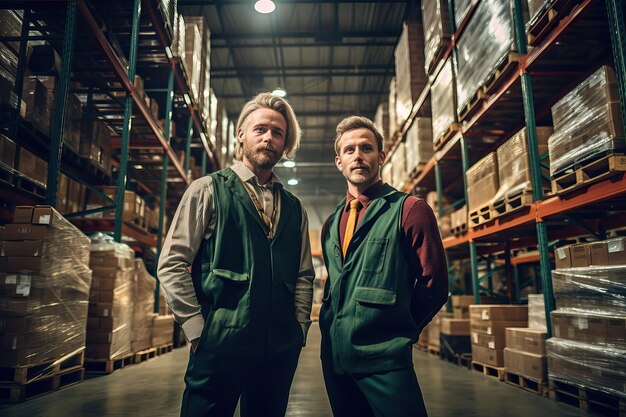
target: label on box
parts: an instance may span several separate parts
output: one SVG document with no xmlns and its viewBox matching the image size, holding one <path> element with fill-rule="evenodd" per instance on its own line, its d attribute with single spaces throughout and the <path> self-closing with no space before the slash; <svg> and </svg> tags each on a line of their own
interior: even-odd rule
<svg viewBox="0 0 626 417">
<path fill-rule="evenodd" d="M 13 337 L 12 350 L 16 350 L 17 346 L 17 336 L 15 336 Z"/>
<path fill-rule="evenodd" d="M 109 310 L 107 309 L 103 309 L 103 315 L 104 317 L 108 317 L 109 315 Z"/>
<path fill-rule="evenodd" d="M 623 245 L 624 239 L 619 239 L 609 240 L 607 243 L 609 253 L 613 253 L 620 252 L 624 251 L 624 243 Z"/>
<path fill-rule="evenodd" d="M 32 277 L 23 275 L 19 277 L 19 282 L 17 283 L 16 292 L 17 295 L 26 296 L 30 295 L 31 282 L 31 278 Z"/>
<path fill-rule="evenodd" d="M 488 343 L 488 347 L 491 349 L 495 349 L 495 341 L 489 341 Z"/>
<path fill-rule="evenodd" d="M 17 275 L 7 275 L 5 278 L 5 284 L 17 284 Z"/>
<path fill-rule="evenodd" d="M 490 326 L 488 327 L 487 328 L 487 334 L 492 335 L 492 327 Z"/>
<path fill-rule="evenodd" d="M 581 317 L 577 318 L 577 327 L 582 330 L 584 330 L 588 329 L 588 320 L 585 318 L 579 318 Z"/>
<path fill-rule="evenodd" d="M 44 215 L 40 215 L 39 217 L 38 224 L 50 224 L 51 218 L 52 217 L 48 214 Z"/>
<path fill-rule="evenodd" d="M 489 313 L 487 309 L 483 309 L 485 310 L 482 310 L 481 315 L 482 320 L 488 321 L 489 319 Z"/>
<path fill-rule="evenodd" d="M 478 334 L 474 332 L 472 332 L 473 339 L 473 343 L 476 344 L 478 344 Z"/>
<path fill-rule="evenodd" d="M 558 258 L 558 259 L 562 260 L 566 258 L 567 254 L 566 256 L 565 248 L 560 247 L 562 248 L 557 248 L 556 251 Z"/>
<path fill-rule="evenodd" d="M 560 326 L 556 325 L 554 327 L 554 336 L 558 338 L 560 337 Z"/>
</svg>

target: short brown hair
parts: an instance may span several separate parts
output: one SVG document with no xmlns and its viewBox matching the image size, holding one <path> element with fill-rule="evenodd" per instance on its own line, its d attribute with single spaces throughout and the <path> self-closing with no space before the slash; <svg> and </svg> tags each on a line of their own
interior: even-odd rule
<svg viewBox="0 0 626 417">
<path fill-rule="evenodd" d="M 370 130 L 374 135 L 376 140 L 379 152 L 383 150 L 383 145 L 384 139 L 383 135 L 376 125 L 369 119 L 365 117 L 356 115 L 347 117 L 340 121 L 336 128 L 336 136 L 334 145 L 337 156 L 339 153 L 339 141 L 342 135 L 347 132 L 353 130 L 363 128 Z"/>
<path fill-rule="evenodd" d="M 246 103 L 242 109 L 237 123 L 235 132 L 237 134 L 244 124 L 249 115 L 257 110 L 265 108 L 277 111 L 284 117 L 287 125 L 287 130 L 285 133 L 285 146 L 283 155 L 292 160 L 299 146 L 301 135 L 301 130 L 293 109 L 288 101 L 271 93 L 261 93 Z M 243 148 L 241 143 L 237 139 L 235 151 L 235 159 L 242 160 L 243 154 Z"/>
</svg>

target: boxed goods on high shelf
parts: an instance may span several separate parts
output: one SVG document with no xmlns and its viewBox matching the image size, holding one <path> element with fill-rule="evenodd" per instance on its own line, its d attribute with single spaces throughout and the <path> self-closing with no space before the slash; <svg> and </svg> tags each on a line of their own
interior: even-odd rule
<svg viewBox="0 0 626 417">
<path fill-rule="evenodd" d="M 397 98 L 397 82 L 395 77 L 391 79 L 389 87 L 388 106 L 388 116 L 389 130 L 386 137 L 387 141 L 387 146 L 392 145 L 392 141 L 393 137 L 401 127 L 401 126 L 398 122 L 397 110 L 396 106 Z"/>
<path fill-rule="evenodd" d="M 422 17 L 424 24 L 424 35 L 425 49 L 424 53 L 425 59 L 424 65 L 427 72 L 431 73 L 437 65 L 437 61 L 448 46 L 450 42 L 450 26 L 448 8 L 448 2 L 444 0 L 423 1 L 421 6 L 422 10 Z"/>
<path fill-rule="evenodd" d="M 432 157 L 434 152 L 433 149 L 431 119 L 423 117 L 416 117 L 413 121 L 406 134 L 405 144 L 406 146 L 406 179 L 415 172 L 420 172 L 424 166 Z"/>
<path fill-rule="evenodd" d="M 427 78 L 424 67 L 424 44 L 422 24 L 421 21 L 408 21 L 403 24 L 403 29 L 396 47 L 395 54 L 396 81 L 395 90 L 396 98 L 395 102 L 396 106 L 395 122 L 398 128 L 402 126 L 409 116 L 411 112 L 413 105 L 423 91 L 427 83 Z M 427 100 L 420 110 L 420 114 L 430 116 L 430 111 L 429 103 Z"/>
<path fill-rule="evenodd" d="M 17 74 L 17 59 L 19 48 L 19 42 L 8 42 L 6 43 L 0 43 L 0 104 L 9 106 L 14 109 L 17 108 L 17 97 L 14 91 L 16 72 Z M 21 19 L 13 10 L 0 10 L 0 21 L 3 23 L 0 26 L 0 36 L 6 37 L 13 36 L 20 36 L 21 28 Z"/>
<path fill-rule="evenodd" d="M 504 363 L 505 329 L 511 327 L 527 327 L 528 319 L 528 311 L 527 306 L 497 305 L 470 305 L 469 309 L 470 313 L 470 323 L 472 343 L 472 360 L 482 365 L 487 365 L 495 367 L 502 367 Z"/>
<path fill-rule="evenodd" d="M 201 45 L 201 50 L 197 66 L 198 72 L 198 91 L 193 93 L 198 101 L 200 113 L 203 120 L 205 120 L 209 117 L 210 107 L 210 55 L 211 51 L 210 42 L 210 32 L 203 16 L 185 16 L 186 23 L 195 25 L 199 33 Z"/>
<path fill-rule="evenodd" d="M 154 301 L 154 293 L 156 286 L 156 280 L 147 271 L 144 263 L 142 259 L 136 258 L 135 263 L 133 309 L 133 318 L 131 324 L 131 352 L 138 352 L 147 349 L 151 347 Z"/>
<path fill-rule="evenodd" d="M 389 131 L 389 104 L 388 100 L 385 102 L 381 102 L 378 106 L 375 115 L 374 121 L 376 126 L 380 129 L 386 142 L 390 139 L 389 135 L 393 133 Z"/>
<path fill-rule="evenodd" d="M 175 10 L 173 18 L 173 24 L 172 51 L 173 56 L 180 58 L 183 64 L 185 55 L 186 31 L 185 18 Z"/>
<path fill-rule="evenodd" d="M 466 171 L 468 200 L 467 204 L 471 223 L 474 225 L 482 223 L 479 219 L 489 220 L 490 217 L 478 217 L 485 212 L 484 216 L 489 216 L 490 205 L 499 188 L 498 171 L 497 157 L 495 152 L 491 152 L 473 165 Z"/>
<path fill-rule="evenodd" d="M 448 58 L 443 64 L 441 69 L 432 82 L 431 87 L 432 127 L 432 135 L 434 148 L 436 149 L 443 145 L 445 137 L 456 128 L 457 117 L 456 110 L 456 102 L 455 81 L 453 75 L 452 59 Z"/>
<path fill-rule="evenodd" d="M 96 119 L 92 120 L 87 120 L 83 119 L 81 127 L 80 145 L 79 152 L 80 156 L 91 161 L 93 165 L 99 168 L 108 176 L 110 176 L 112 167 L 110 129 L 101 121 Z"/>
<path fill-rule="evenodd" d="M 497 158 L 498 175 L 499 189 L 493 198 L 494 208 L 500 212 L 507 211 L 512 208 L 505 205 L 514 199 L 517 200 L 521 194 L 519 205 L 524 205 L 531 202 L 532 182 L 531 184 L 530 165 L 526 128 L 524 128 L 497 148 L 496 152 Z M 547 144 L 549 136 L 552 134 L 552 128 L 546 127 L 536 127 L 536 135 L 539 155 L 544 155 L 547 151 Z M 544 180 L 543 189 L 548 191 L 549 187 L 547 180 Z M 546 177 L 549 173 L 545 170 Z"/>
<path fill-rule="evenodd" d="M 134 191 L 125 191 L 124 198 L 123 220 L 126 222 L 133 222 L 137 217 L 142 217 L 141 208 L 145 204 L 141 198 Z M 86 201 L 86 209 L 90 210 L 112 205 L 113 203 L 104 199 L 101 195 L 93 190 L 88 191 Z M 117 186 L 100 186 L 95 189 L 112 200 L 115 201 L 117 190 Z M 89 217 L 97 218 L 114 219 L 115 217 L 115 210 L 109 210 L 103 212 L 91 214 Z"/>
<path fill-rule="evenodd" d="M 426 197 L 426 201 L 433 211 L 437 220 L 440 232 L 442 239 L 450 235 L 451 222 L 451 218 L 449 214 L 444 214 L 443 216 L 439 216 L 439 205 L 438 196 L 437 192 L 432 191 L 428 193 Z M 445 208 L 448 203 L 445 197 L 441 203 Z"/>
<path fill-rule="evenodd" d="M 381 168 L 381 177 L 383 181 L 384 182 L 390 185 L 394 184 L 393 183 L 393 175 L 391 162 L 390 157 L 386 162 Z"/>
<path fill-rule="evenodd" d="M 550 176 L 554 179 L 580 166 L 614 152 L 623 151 L 626 147 L 624 137 L 624 126 L 621 114 L 616 75 L 613 69 L 607 66 L 602 66 L 589 77 L 561 99 L 552 108 L 552 115 L 554 126 L 554 132 L 548 141 L 550 164 Z M 581 178 L 572 178 L 571 181 L 553 182 L 553 194 L 584 179 L 581 174 Z"/>
<path fill-rule="evenodd" d="M 47 183 L 47 175 L 48 163 L 44 160 L 36 156 L 22 147 L 20 147 L 19 154 L 19 162 L 16 168 L 22 174 L 30 179 L 39 183 L 40 185 L 45 187 Z"/>
<path fill-rule="evenodd" d="M 90 291 L 89 314 L 87 325 L 87 335 L 86 358 L 101 360 L 121 359 L 131 354 L 131 325 L 133 317 L 133 302 L 135 274 L 134 251 L 125 244 L 115 242 L 112 238 L 106 235 L 97 233 L 91 237 L 91 251 L 89 264 L 93 271 L 93 280 Z"/>
<path fill-rule="evenodd" d="M 513 1 L 491 0 L 480 1 L 457 43 L 457 113 L 462 116 L 479 91 L 485 84 L 493 72 L 498 68 L 509 63 L 510 61 L 517 60 L 517 55 L 511 52 L 516 51 L 514 31 Z"/>
<path fill-rule="evenodd" d="M 474 4 L 478 3 L 478 0 L 456 0 L 453 2 L 454 6 L 454 13 L 455 27 L 458 29 L 463 20 L 465 19 L 469 11 Z"/>
<path fill-rule="evenodd" d="M 553 337 L 547 341 L 548 373 L 553 386 L 564 384 L 606 393 L 624 400 L 626 396 L 626 364 L 623 359 L 626 354 L 626 308 L 624 286 L 626 279 L 626 264 L 612 266 L 594 266 L 575 268 L 556 269 L 552 273 L 556 309 L 551 313 Z"/>
<path fill-rule="evenodd" d="M 0 277 L 0 365 L 12 367 L 34 365 L 76 356 L 80 359 L 76 364 L 81 366 L 79 380 L 82 379 L 82 353 L 85 348 L 85 334 L 90 286 L 92 279 L 92 272 L 89 267 L 89 239 L 74 226 L 63 218 L 55 209 L 48 206 L 17 206 L 13 224 L 7 224 L 3 231 L 2 258 Z"/>
<path fill-rule="evenodd" d="M 1 133 L 0 136 L 0 162 L 9 168 L 14 168 L 15 166 L 16 146 L 15 142 L 9 139 Z"/>
<path fill-rule="evenodd" d="M 397 188 L 401 189 L 408 178 L 407 174 L 406 163 L 406 147 L 404 142 L 400 142 L 393 153 L 391 154 L 390 163 L 392 170 L 393 186 Z"/>
<path fill-rule="evenodd" d="M 204 40 L 202 37 L 201 27 L 196 23 L 196 19 L 185 15 L 185 40 L 184 57 L 182 62 L 184 62 L 192 99 L 198 102 L 200 97 L 200 81 L 203 67 L 202 62 L 202 49 Z"/>
</svg>

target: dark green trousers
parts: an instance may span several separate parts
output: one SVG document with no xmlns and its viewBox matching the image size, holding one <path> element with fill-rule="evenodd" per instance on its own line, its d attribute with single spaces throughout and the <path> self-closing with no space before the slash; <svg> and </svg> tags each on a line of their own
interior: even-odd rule
<svg viewBox="0 0 626 417">
<path fill-rule="evenodd" d="M 365 374 L 339 374 L 335 373 L 329 361 L 322 360 L 322 365 L 325 384 L 334 417 L 427 417 L 427 413 L 420 388 L 413 367 L 379 373 Z"/>
<path fill-rule="evenodd" d="M 227 371 L 216 372 L 208 367 L 203 362 L 203 352 L 199 351 L 195 354 L 190 350 L 189 363 L 185 377 L 186 388 L 183 397 L 181 412 L 181 417 L 224 417 L 233 415 L 240 399 L 240 413 L 241 417 L 283 417 L 286 411 L 290 388 L 292 383 L 301 348 L 288 353 L 277 356 L 265 355 L 264 359 L 252 361 L 243 358 L 239 361 L 234 361 Z"/>
</svg>

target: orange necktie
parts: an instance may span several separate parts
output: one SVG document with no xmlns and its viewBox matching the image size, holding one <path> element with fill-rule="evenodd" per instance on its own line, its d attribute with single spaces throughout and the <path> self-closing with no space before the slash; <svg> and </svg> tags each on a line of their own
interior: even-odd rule
<svg viewBox="0 0 626 417">
<path fill-rule="evenodd" d="M 353 236 L 356 226 L 358 209 L 360 205 L 360 201 L 357 199 L 355 199 L 350 202 L 350 208 L 343 241 L 342 250 L 344 258 L 345 258 L 349 244 Z"/>
</svg>

